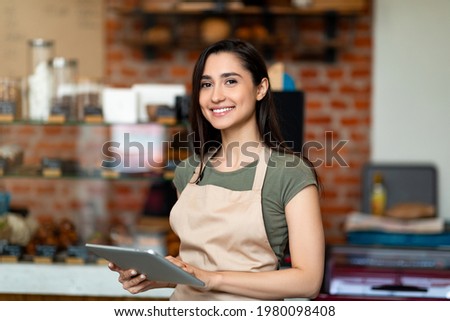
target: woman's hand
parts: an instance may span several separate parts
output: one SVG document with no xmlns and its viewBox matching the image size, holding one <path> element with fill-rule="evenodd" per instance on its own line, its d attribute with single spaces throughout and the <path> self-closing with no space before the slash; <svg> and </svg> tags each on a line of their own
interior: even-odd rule
<svg viewBox="0 0 450 321">
<path fill-rule="evenodd" d="M 118 281 L 122 284 L 123 288 L 132 294 L 135 294 L 147 291 L 148 290 L 156 288 L 170 287 L 174 287 L 176 285 L 174 284 L 153 281 L 148 279 L 146 275 L 142 274 L 138 274 L 136 270 L 131 269 L 123 270 L 111 262 L 107 265 L 111 271 L 118 272 L 119 276 Z"/>
<path fill-rule="evenodd" d="M 179 259 L 172 256 L 166 256 L 165 258 L 171 262 L 204 282 L 205 286 L 199 289 L 205 291 L 209 291 L 213 289 L 215 282 L 217 282 L 217 278 L 219 277 L 219 274 L 212 272 L 206 271 L 193 266 Z"/>
</svg>

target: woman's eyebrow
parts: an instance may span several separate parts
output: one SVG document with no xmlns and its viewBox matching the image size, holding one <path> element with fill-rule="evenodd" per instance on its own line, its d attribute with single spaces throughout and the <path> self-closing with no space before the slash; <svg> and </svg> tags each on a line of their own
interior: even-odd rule
<svg viewBox="0 0 450 321">
<path fill-rule="evenodd" d="M 223 73 L 221 76 L 221 78 L 225 78 L 233 76 L 241 77 L 242 79 L 242 76 L 238 73 L 232 72 L 228 72 L 230 73 Z"/>
<path fill-rule="evenodd" d="M 228 73 L 224 73 L 219 76 L 222 78 L 227 78 L 232 76 L 236 76 L 242 78 L 242 77 L 239 73 L 231 72 L 226 72 Z M 212 79 L 212 77 L 208 75 L 202 75 L 201 79 L 204 80 L 202 79 L 208 80 Z"/>
</svg>

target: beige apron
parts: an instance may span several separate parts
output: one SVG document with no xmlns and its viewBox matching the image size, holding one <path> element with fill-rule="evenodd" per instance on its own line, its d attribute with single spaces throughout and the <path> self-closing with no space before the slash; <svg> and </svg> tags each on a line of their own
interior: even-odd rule
<svg viewBox="0 0 450 321">
<path fill-rule="evenodd" d="M 200 186 L 196 184 L 189 183 L 182 192 L 170 215 L 170 223 L 173 230 L 180 237 L 180 256 L 183 261 L 205 270 L 212 271 L 245 271 L 252 272 L 277 270 L 278 260 L 271 247 L 268 240 L 263 219 L 261 199 L 261 193 L 270 154 L 270 149 L 264 148 L 259 157 L 252 190 L 244 191 L 233 191 L 222 187 L 211 185 Z M 201 289 L 184 285 L 177 285 L 170 300 L 254 300 L 254 298 L 214 291 L 202 291 Z M 195 181 L 199 171 L 198 166 L 190 182 Z"/>
</svg>

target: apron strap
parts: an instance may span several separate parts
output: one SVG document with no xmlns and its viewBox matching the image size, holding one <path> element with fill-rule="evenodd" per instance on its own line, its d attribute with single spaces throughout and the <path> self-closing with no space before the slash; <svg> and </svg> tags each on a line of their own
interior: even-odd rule
<svg viewBox="0 0 450 321">
<path fill-rule="evenodd" d="M 201 163 L 195 168 L 193 175 L 190 180 L 190 183 L 194 183 L 197 179 L 202 173 L 205 169 L 204 167 L 205 167 L 207 163 L 216 153 L 218 149 L 219 148 L 214 148 L 214 149 L 209 151 L 204 157 L 204 161 L 203 164 L 204 166 L 200 173 L 200 169 Z"/>
<path fill-rule="evenodd" d="M 265 146 L 259 154 L 259 158 L 258 163 L 256 169 L 253 185 L 252 190 L 257 191 L 261 191 L 263 186 L 264 181 L 266 172 L 268 165 L 271 153 L 271 149 Z"/>
</svg>

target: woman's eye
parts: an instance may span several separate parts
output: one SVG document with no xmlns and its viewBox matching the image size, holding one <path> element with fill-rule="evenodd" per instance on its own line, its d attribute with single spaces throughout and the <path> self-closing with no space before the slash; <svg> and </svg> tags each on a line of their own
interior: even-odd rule
<svg viewBox="0 0 450 321">
<path fill-rule="evenodd" d="M 234 79 L 229 79 L 227 80 L 226 81 L 227 86 L 228 85 L 232 85 L 238 82 Z"/>
<path fill-rule="evenodd" d="M 201 88 L 206 88 L 211 87 L 211 84 L 209 83 L 201 83 Z"/>
</svg>

